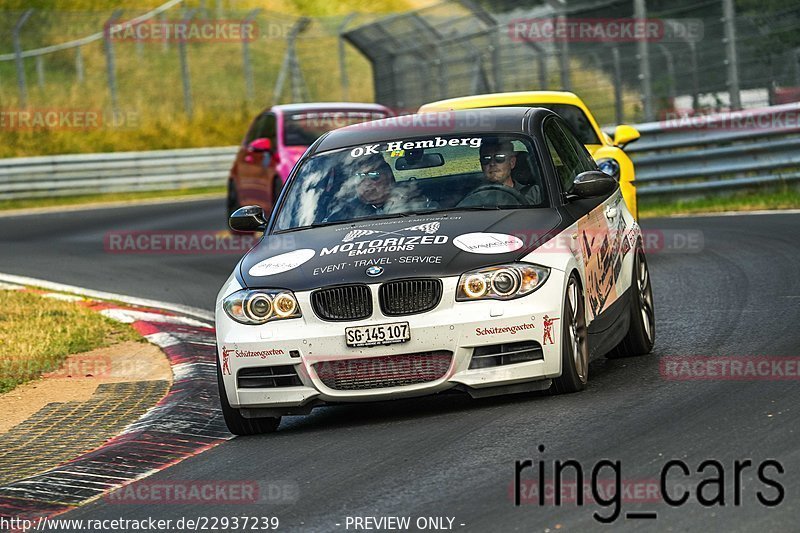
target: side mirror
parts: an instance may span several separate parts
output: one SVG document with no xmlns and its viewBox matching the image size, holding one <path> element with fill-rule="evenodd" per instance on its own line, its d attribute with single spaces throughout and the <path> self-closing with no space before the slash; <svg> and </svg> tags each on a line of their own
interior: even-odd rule
<svg viewBox="0 0 800 533">
<path fill-rule="evenodd" d="M 233 212 L 229 219 L 229 225 L 232 230 L 240 232 L 248 232 L 261 231 L 265 229 L 267 224 L 263 209 L 259 206 L 253 205 L 248 205 L 240 208 Z"/>
<path fill-rule="evenodd" d="M 580 173 L 574 180 L 573 185 L 567 193 L 567 200 L 584 199 L 606 196 L 610 194 L 617 188 L 618 184 L 614 178 L 600 171 L 588 171 Z"/>
<path fill-rule="evenodd" d="M 266 138 L 258 138 L 249 143 L 247 147 L 247 152 L 272 152 L 272 147 L 270 139 Z"/>
<path fill-rule="evenodd" d="M 628 144 L 640 138 L 640 134 L 634 127 L 627 125 L 620 125 L 615 128 L 613 144 L 623 149 Z"/>
</svg>

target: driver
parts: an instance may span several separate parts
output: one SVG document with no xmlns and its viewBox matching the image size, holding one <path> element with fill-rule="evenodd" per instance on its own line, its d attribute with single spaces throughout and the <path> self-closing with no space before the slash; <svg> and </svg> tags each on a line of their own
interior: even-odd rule
<svg viewBox="0 0 800 533">
<path fill-rule="evenodd" d="M 515 203 L 522 205 L 517 198 L 521 195 L 529 205 L 538 205 L 541 201 L 541 192 L 538 186 L 519 183 L 512 178 L 512 171 L 517 163 L 517 158 L 511 141 L 494 138 L 485 139 L 480 149 L 480 162 L 485 181 L 478 188 L 492 185 L 512 189 L 518 193 L 513 195 Z M 512 195 L 503 193 L 500 187 L 493 190 L 480 191 L 476 194 L 469 195 L 464 200 L 470 204 L 479 205 L 487 205 L 496 198 L 495 205 L 507 204 Z M 466 205 L 463 201 L 460 205 Z"/>
<path fill-rule="evenodd" d="M 398 185 L 390 166 L 381 155 L 372 155 L 360 159 L 352 166 L 350 182 L 355 188 L 355 197 L 347 200 L 326 219 L 330 221 L 335 221 L 367 217 L 375 215 L 397 213 L 429 207 L 430 203 L 427 199 L 412 188 Z"/>
</svg>

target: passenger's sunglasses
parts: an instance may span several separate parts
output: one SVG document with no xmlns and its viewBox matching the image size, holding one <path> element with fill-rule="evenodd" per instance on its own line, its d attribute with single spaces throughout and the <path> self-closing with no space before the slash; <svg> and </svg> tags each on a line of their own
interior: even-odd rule
<svg viewBox="0 0 800 533">
<path fill-rule="evenodd" d="M 484 155 L 480 156 L 480 161 L 482 165 L 486 165 L 492 162 L 493 159 L 495 163 L 505 163 L 511 155 L 507 154 L 496 154 L 492 155 Z"/>
<path fill-rule="evenodd" d="M 360 180 L 363 179 L 368 178 L 373 181 L 376 181 L 380 179 L 382 175 L 380 171 L 371 171 L 367 172 L 358 172 L 354 174 L 354 177 Z"/>
</svg>

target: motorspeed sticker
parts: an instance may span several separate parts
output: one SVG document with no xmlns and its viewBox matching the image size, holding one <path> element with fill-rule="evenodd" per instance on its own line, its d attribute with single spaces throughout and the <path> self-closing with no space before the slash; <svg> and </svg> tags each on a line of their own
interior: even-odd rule
<svg viewBox="0 0 800 533">
<path fill-rule="evenodd" d="M 501 254 L 515 251 L 523 247 L 523 241 L 517 237 L 512 235 L 496 233 L 467 233 L 459 236 L 453 239 L 453 244 L 458 248 L 467 252 L 481 254 Z"/>
<path fill-rule="evenodd" d="M 294 251 L 274 256 L 258 263 L 249 269 L 249 275 L 254 276 L 269 276 L 281 273 L 297 268 L 308 261 L 316 255 L 315 250 L 309 249 L 300 249 Z"/>
</svg>

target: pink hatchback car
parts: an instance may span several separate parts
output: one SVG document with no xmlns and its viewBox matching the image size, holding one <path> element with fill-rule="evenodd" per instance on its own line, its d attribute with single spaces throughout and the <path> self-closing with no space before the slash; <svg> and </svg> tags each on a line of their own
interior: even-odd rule
<svg viewBox="0 0 800 533">
<path fill-rule="evenodd" d="M 258 115 L 252 123 L 240 147 L 230 172 L 227 201 L 228 215 L 243 205 L 260 205 L 266 213 L 270 213 L 284 183 L 294 165 L 310 145 L 325 132 L 341 127 L 361 122 L 385 118 L 392 115 L 389 109 L 379 104 L 325 102 L 278 105 L 272 106 Z"/>
</svg>

